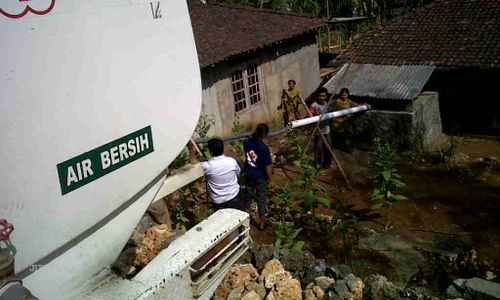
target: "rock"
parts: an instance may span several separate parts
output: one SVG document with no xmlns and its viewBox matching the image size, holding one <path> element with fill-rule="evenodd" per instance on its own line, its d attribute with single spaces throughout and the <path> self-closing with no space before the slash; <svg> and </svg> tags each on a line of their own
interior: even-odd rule
<svg viewBox="0 0 500 300">
<path fill-rule="evenodd" d="M 135 260 L 136 253 L 136 249 L 137 248 L 133 247 L 132 248 L 128 248 L 122 252 L 121 252 L 119 256 L 115 262 L 112 266 L 113 269 L 117 271 L 117 272 L 120 276 L 125 277 L 132 275 L 136 270 L 136 269 L 133 265 L 134 260 Z"/>
<path fill-rule="evenodd" d="M 397 299 L 406 299 L 425 300 L 439 300 L 439 298 L 433 297 L 428 295 L 426 290 L 424 289 L 426 288 L 418 287 L 410 287 L 412 288 L 407 288 L 399 295 L 402 297 Z"/>
<path fill-rule="evenodd" d="M 137 249 L 135 258 L 134 263 L 135 266 L 143 267 L 147 265 L 151 260 L 155 258 L 157 254 L 167 246 L 169 241 L 173 240 L 173 237 L 177 234 L 166 225 L 162 224 L 160 225 L 156 225 L 151 228 L 146 230 L 143 241 L 140 247 Z"/>
<path fill-rule="evenodd" d="M 500 284 L 482 279 L 478 278 L 472 278 L 467 280 L 465 284 L 465 288 L 466 294 L 470 296 L 471 298 L 479 300 L 500 299 Z"/>
<path fill-rule="evenodd" d="M 459 278 L 453 281 L 453 285 L 457 288 L 457 290 L 461 292 L 465 291 L 465 285 L 467 280 Z"/>
<path fill-rule="evenodd" d="M 349 300 L 353 298 L 353 296 L 346 284 L 343 280 L 338 280 L 340 281 L 335 282 L 333 286 L 332 287 L 333 290 L 340 300 L 341 299 Z"/>
<path fill-rule="evenodd" d="M 284 280 L 288 280 L 292 278 L 292 274 L 290 272 L 286 271 L 282 271 L 278 272 L 266 275 L 264 279 L 264 283 L 266 288 L 271 288 L 280 282 Z"/>
<path fill-rule="evenodd" d="M 485 279 L 490 281 L 496 278 L 497 277 L 494 273 L 490 271 L 486 271 L 485 278 Z"/>
<path fill-rule="evenodd" d="M 287 279 L 292 277 L 290 273 L 285 271 L 279 260 L 273 259 L 266 263 L 259 277 L 259 282 L 264 283 L 266 288 L 272 288 L 279 280 L 283 279 Z"/>
<path fill-rule="evenodd" d="M 259 283 L 251 281 L 250 281 L 246 283 L 245 284 L 245 289 L 248 291 L 254 291 L 259 295 L 261 299 L 264 299 L 266 295 L 266 289 L 263 283 Z"/>
<path fill-rule="evenodd" d="M 343 280 L 344 280 L 352 295 L 353 295 L 352 300 L 361 300 L 363 297 L 363 290 L 365 286 L 365 285 L 361 279 L 357 277 L 352 274 L 348 274 Z"/>
<path fill-rule="evenodd" d="M 341 298 L 336 294 L 334 290 L 329 290 L 327 293 L 327 297 L 325 297 L 329 300 L 341 300 Z"/>
<path fill-rule="evenodd" d="M 364 289 L 364 295 L 366 299 L 381 300 L 387 300 L 400 299 L 399 295 L 402 290 L 391 282 L 387 281 L 387 278 L 384 276 L 376 274 L 372 274 L 364 279 L 365 288 Z"/>
<path fill-rule="evenodd" d="M 316 259 L 316 260 L 306 267 L 304 274 L 301 280 L 303 284 L 307 284 L 311 282 L 317 277 L 326 275 L 327 265 L 325 260 L 323 259 Z"/>
<path fill-rule="evenodd" d="M 250 251 L 245 251 L 236 262 L 236 264 L 252 264 L 253 256 L 252 252 Z"/>
<path fill-rule="evenodd" d="M 274 299 L 279 300 L 302 300 L 302 292 L 300 282 L 296 279 L 292 278 L 290 279 L 282 280 L 277 283 L 273 292 L 276 298 Z"/>
<path fill-rule="evenodd" d="M 256 266 L 257 270 L 262 270 L 267 262 L 273 259 L 273 255 L 275 249 L 273 245 L 265 244 L 263 245 L 255 245 L 249 250 L 252 252 L 255 263 L 255 268 Z"/>
<path fill-rule="evenodd" d="M 348 266 L 343 264 L 340 264 L 336 265 L 329 267 L 326 268 L 325 273 L 329 276 L 333 277 L 335 279 L 342 279 L 348 275 L 352 273 L 352 269 Z"/>
<path fill-rule="evenodd" d="M 232 290 L 227 297 L 227 300 L 240 300 L 244 291 L 244 287 L 242 286 L 238 286 L 238 287 Z"/>
<path fill-rule="evenodd" d="M 324 290 L 317 286 L 312 284 L 309 284 L 303 292 L 303 298 L 306 300 L 323 300 L 325 296 L 325 294 Z"/>
<path fill-rule="evenodd" d="M 150 228 L 156 225 L 158 225 L 150 216 L 150 215 L 146 213 L 143 216 L 139 222 L 136 227 L 136 230 L 139 232 L 137 233 L 143 234 Z"/>
<path fill-rule="evenodd" d="M 378 258 L 382 263 L 386 263 L 389 267 L 387 271 L 391 276 L 392 280 L 399 285 L 404 286 L 417 274 L 425 262 L 425 258 L 418 249 L 418 244 L 412 240 L 398 235 L 386 234 L 378 234 L 378 233 L 359 240 L 358 247 L 358 251 L 359 251 L 369 256 Z"/>
<path fill-rule="evenodd" d="M 303 277 L 306 267 L 314 263 L 315 259 L 313 254 L 308 251 L 303 251 L 293 252 L 287 249 L 282 249 L 278 252 L 278 256 L 281 263 L 286 270 L 298 275 L 299 277 Z"/>
<path fill-rule="evenodd" d="M 276 295 L 275 297 L 274 291 L 272 291 L 266 296 L 265 300 L 276 300 Z"/>
<path fill-rule="evenodd" d="M 245 285 L 249 282 L 256 282 L 259 276 L 257 270 L 250 264 L 245 264 L 243 265 L 236 265 L 231 268 L 222 282 L 216 290 L 214 298 L 217 300 L 220 299 L 226 299 L 231 292 L 235 289 L 240 287 L 244 289 Z"/>
<path fill-rule="evenodd" d="M 446 290 L 446 294 L 448 297 L 457 298 L 462 296 L 462 295 L 452 283 Z"/>
<path fill-rule="evenodd" d="M 130 238 L 128 242 L 128 244 L 134 247 L 139 247 L 142 243 L 144 239 L 144 234 L 139 232 L 137 229 L 134 229 Z"/>
<path fill-rule="evenodd" d="M 264 298 L 262 297 L 254 291 L 253 290 L 249 292 L 245 293 L 241 299 L 242 300 L 260 300 Z"/>
<path fill-rule="evenodd" d="M 332 278 L 325 276 L 318 276 L 320 277 L 316 277 L 314 280 L 315 285 L 319 287 L 323 290 L 327 290 L 329 287 L 335 283 L 335 280 Z"/>
</svg>

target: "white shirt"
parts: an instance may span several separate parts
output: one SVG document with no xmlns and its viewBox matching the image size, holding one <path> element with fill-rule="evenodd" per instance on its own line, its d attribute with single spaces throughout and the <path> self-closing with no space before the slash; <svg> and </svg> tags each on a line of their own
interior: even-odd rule
<svg viewBox="0 0 500 300">
<path fill-rule="evenodd" d="M 233 199 L 238 195 L 240 188 L 237 177 L 240 172 L 240 168 L 235 159 L 224 155 L 213 157 L 209 160 L 202 163 L 202 167 L 205 173 L 207 179 L 209 190 L 211 200 L 215 203 L 220 204 Z"/>
</svg>

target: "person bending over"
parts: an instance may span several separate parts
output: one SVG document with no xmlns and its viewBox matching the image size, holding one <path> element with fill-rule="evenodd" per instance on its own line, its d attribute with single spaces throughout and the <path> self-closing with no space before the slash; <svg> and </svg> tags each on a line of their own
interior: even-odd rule
<svg viewBox="0 0 500 300">
<path fill-rule="evenodd" d="M 240 173 L 240 168 L 235 159 L 224 155 L 224 145 L 222 139 L 214 138 L 209 140 L 207 145 L 210 153 L 213 156 L 207 161 L 202 163 L 202 167 L 204 171 L 208 185 L 208 191 L 210 200 L 213 204 L 215 211 L 225 208 L 232 208 L 242 210 L 244 210 L 243 201 L 238 196 L 240 190 L 240 186 L 238 182 L 238 176 Z"/>
</svg>

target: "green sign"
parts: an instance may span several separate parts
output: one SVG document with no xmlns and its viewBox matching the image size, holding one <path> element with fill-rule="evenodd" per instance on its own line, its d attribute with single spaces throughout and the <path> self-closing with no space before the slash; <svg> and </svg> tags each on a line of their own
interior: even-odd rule
<svg viewBox="0 0 500 300">
<path fill-rule="evenodd" d="M 127 135 L 116 140 L 57 164 L 58 173 L 62 195 L 66 194 L 85 185 L 146 155 L 154 151 L 151 126 L 148 126 L 144 128 Z"/>
</svg>

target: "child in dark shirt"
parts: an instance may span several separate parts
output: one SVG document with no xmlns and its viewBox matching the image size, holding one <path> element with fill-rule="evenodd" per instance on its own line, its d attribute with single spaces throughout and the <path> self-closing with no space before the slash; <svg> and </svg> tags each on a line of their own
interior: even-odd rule
<svg viewBox="0 0 500 300">
<path fill-rule="evenodd" d="M 256 128 L 250 139 L 246 140 L 244 144 L 245 159 L 244 170 L 247 186 L 252 197 L 256 199 L 258 207 L 259 217 L 259 229 L 264 229 L 265 225 L 265 215 L 267 214 L 266 195 L 268 184 L 272 185 L 272 170 L 271 168 L 272 160 L 269 147 L 264 143 L 264 139 L 266 138 L 269 131 L 268 125 L 264 124 L 259 124 Z"/>
</svg>

